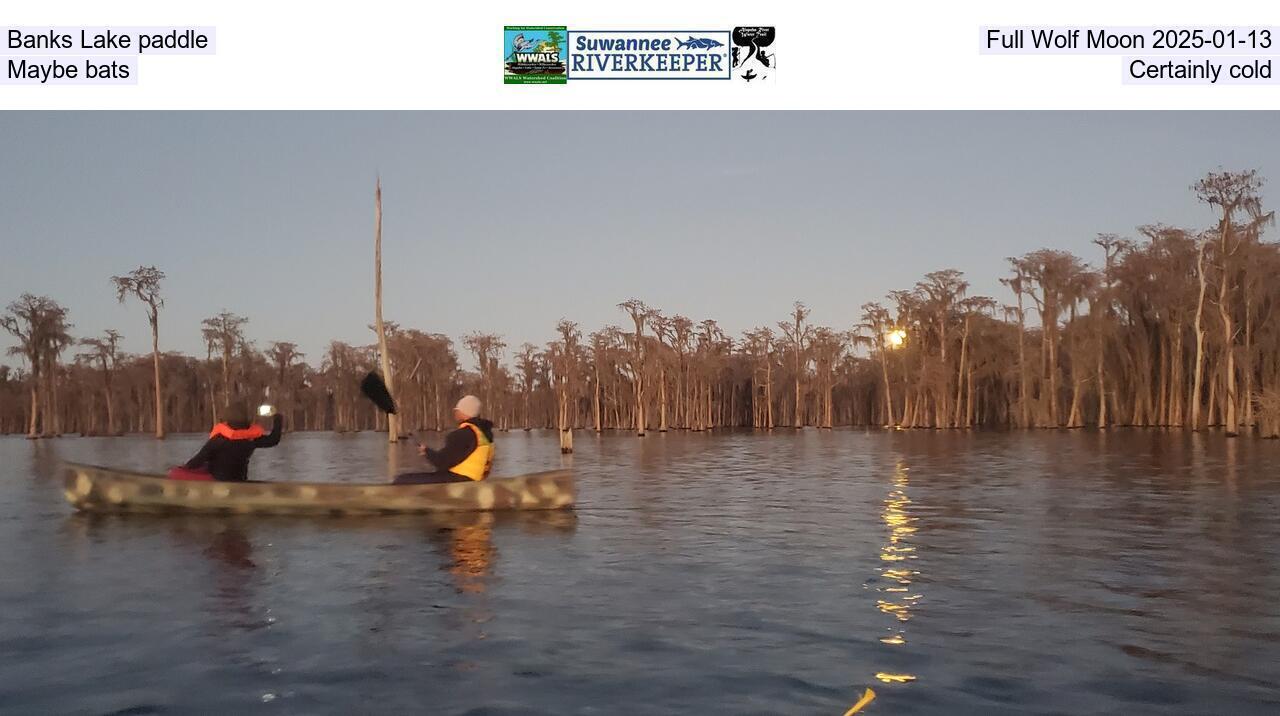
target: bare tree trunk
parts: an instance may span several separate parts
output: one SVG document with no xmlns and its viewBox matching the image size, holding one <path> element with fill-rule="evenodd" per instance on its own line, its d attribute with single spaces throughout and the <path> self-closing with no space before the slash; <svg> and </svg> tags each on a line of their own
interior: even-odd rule
<svg viewBox="0 0 1280 716">
<path fill-rule="evenodd" d="M 712 387 L 710 382 L 708 381 L 705 394 L 706 400 L 705 406 L 706 412 L 706 423 L 708 430 L 715 426 L 712 413 Z"/>
<path fill-rule="evenodd" d="M 968 428 L 972 428 L 974 424 L 975 414 L 975 388 L 973 382 L 974 371 L 971 367 L 967 374 L 967 395 L 966 418 L 964 427 Z"/>
<path fill-rule="evenodd" d="M 162 384 L 161 379 L 160 354 L 158 347 L 158 317 L 156 308 L 152 307 L 150 317 L 153 342 L 153 365 L 155 392 L 155 438 L 160 439 L 165 439 Z"/>
<path fill-rule="evenodd" d="M 602 432 L 601 403 L 601 389 L 599 368 L 597 362 L 594 369 L 595 380 L 594 381 L 593 402 L 594 428 L 596 433 Z"/>
<path fill-rule="evenodd" d="M 884 380 L 884 425 L 887 429 L 893 427 L 896 422 L 893 417 L 893 389 L 889 387 L 889 356 L 887 352 L 888 348 L 884 344 L 883 338 L 881 339 L 880 346 L 880 375 Z"/>
<path fill-rule="evenodd" d="M 955 414 L 952 423 L 952 427 L 959 427 L 961 423 L 963 401 L 964 379 L 966 372 L 967 346 L 967 341 L 969 333 L 970 317 L 966 314 L 964 324 L 964 330 L 962 336 L 962 341 L 957 374 L 957 388 L 955 400 Z"/>
<path fill-rule="evenodd" d="M 1045 319 L 1045 332 L 1048 337 L 1048 366 L 1049 396 L 1048 407 L 1051 426 L 1062 426 L 1059 402 L 1058 385 L 1057 328 L 1057 304 L 1055 300 L 1049 317 Z M 1046 288 L 1045 292 L 1047 296 L 1050 289 Z M 1049 303 L 1046 297 L 1046 309 Z"/>
<path fill-rule="evenodd" d="M 1108 427 L 1107 405 L 1107 395 L 1104 372 L 1104 366 L 1105 350 L 1100 346 L 1097 356 L 1097 363 L 1096 367 L 1097 379 L 1097 385 L 1099 401 L 1098 411 L 1098 428 L 1104 428 Z"/>
<path fill-rule="evenodd" d="M 104 395 L 106 407 L 107 425 L 107 431 L 109 435 L 116 435 L 114 404 L 111 387 L 109 385 L 104 391 Z"/>
<path fill-rule="evenodd" d="M 766 414 L 766 428 L 770 430 L 774 429 L 774 417 L 772 395 L 772 385 L 771 372 L 772 360 L 768 355 L 768 348 L 766 345 L 766 379 L 765 392 Z"/>
<path fill-rule="evenodd" d="M 1083 379 L 1077 379 L 1073 381 L 1072 399 L 1067 425 L 1068 428 L 1077 428 L 1083 426 L 1083 421 L 1081 405 Z"/>
<path fill-rule="evenodd" d="M 442 429 L 443 417 L 442 415 L 443 407 L 441 400 L 442 394 L 439 381 L 433 382 L 434 404 L 434 420 L 435 428 L 438 432 Z"/>
<path fill-rule="evenodd" d="M 1167 341 L 1158 341 L 1157 346 L 1161 353 L 1156 357 L 1160 365 L 1160 385 L 1157 389 L 1156 398 L 1157 403 L 1156 410 L 1156 425 L 1169 425 L 1169 403 L 1166 399 L 1169 394 L 1169 365 L 1172 358 L 1165 355 L 1169 350 Z"/>
<path fill-rule="evenodd" d="M 223 405 L 229 405 L 231 400 L 230 383 L 230 358 L 227 346 L 224 344 L 221 358 L 223 383 Z"/>
<path fill-rule="evenodd" d="M 30 377 L 31 386 L 30 391 L 31 406 L 29 419 L 28 438 L 35 438 L 39 436 L 38 430 L 39 400 L 40 396 L 38 387 L 39 377 L 39 373 L 34 371 Z"/>
<path fill-rule="evenodd" d="M 1217 416 L 1218 402 L 1216 397 L 1216 393 L 1219 380 L 1216 373 L 1210 373 L 1208 399 L 1208 410 L 1207 423 L 1209 427 L 1217 424 Z"/>
<path fill-rule="evenodd" d="M 1254 373 L 1252 362 L 1252 301 L 1246 282 L 1245 293 L 1245 324 L 1241 371 L 1244 377 L 1243 410 L 1244 415 L 1243 424 L 1246 432 L 1252 432 L 1254 423 L 1253 409 Z"/>
<path fill-rule="evenodd" d="M 668 431 L 667 414 L 667 405 L 666 376 L 665 363 L 666 359 L 664 355 L 660 360 L 663 364 L 660 368 L 659 385 L 660 417 L 660 423 L 659 430 L 664 433 Z"/>
<path fill-rule="evenodd" d="M 1223 323 L 1223 350 L 1224 356 L 1222 377 L 1224 388 L 1225 409 L 1224 414 L 1226 436 L 1235 436 L 1238 430 L 1236 410 L 1236 385 L 1234 355 L 1234 327 L 1233 318 L 1227 305 L 1229 277 L 1226 272 L 1225 257 L 1224 259 L 1224 273 L 1218 299 L 1220 319 Z"/>
<path fill-rule="evenodd" d="M 1207 278 L 1204 268 L 1204 262 L 1207 243 L 1203 238 L 1198 240 L 1197 272 L 1199 284 L 1199 291 L 1194 326 L 1196 337 L 1196 353 L 1191 401 L 1190 426 L 1194 430 L 1199 430 L 1202 425 L 1200 421 L 1204 360 L 1204 342 L 1203 311 L 1207 287 Z"/>
<path fill-rule="evenodd" d="M 1174 331 L 1173 366 L 1170 387 L 1171 414 L 1169 423 L 1174 426 L 1182 426 L 1184 419 L 1183 415 L 1184 377 L 1183 333 L 1181 318 L 1175 324 Z"/>
<path fill-rule="evenodd" d="M 568 454 L 573 452 L 572 431 L 568 421 L 568 391 L 565 378 L 562 374 L 558 380 L 558 428 L 560 440 L 560 450 L 562 454 Z M 568 357 L 561 359 L 567 362 Z"/>
<path fill-rule="evenodd" d="M 376 183 L 375 198 L 375 328 L 378 338 L 381 371 L 388 391 L 394 398 L 394 382 L 383 317 L 382 299 L 382 211 L 380 179 Z M 389 413 L 387 419 L 388 443 L 397 443 L 399 438 L 399 421 L 397 416 Z"/>
<path fill-rule="evenodd" d="M 1019 391 L 1020 427 L 1025 428 L 1030 426 L 1030 420 L 1028 386 L 1028 379 L 1026 367 L 1025 344 L 1025 319 L 1022 290 L 1017 290 L 1019 326 L 1018 355 L 1019 377 Z"/>
</svg>

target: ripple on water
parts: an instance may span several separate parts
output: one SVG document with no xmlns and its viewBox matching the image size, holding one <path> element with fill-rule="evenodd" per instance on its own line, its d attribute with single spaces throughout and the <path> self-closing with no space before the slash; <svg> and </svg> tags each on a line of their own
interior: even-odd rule
<svg viewBox="0 0 1280 716">
<path fill-rule="evenodd" d="M 1280 563 L 1280 485 L 1277 442 L 1237 440 L 1229 453 L 1221 437 L 1137 431 L 990 433 L 833 430 L 722 434 L 578 435 L 572 462 L 580 483 L 580 508 L 569 522 L 531 513 L 479 523 L 442 523 L 419 517 L 365 519 L 96 517 L 71 514 L 61 500 L 59 459 L 145 470 L 179 462 L 196 450 L 201 436 L 40 441 L 0 438 L 0 543 L 19 547 L 0 551 L 0 688 L 5 707 L 21 713 L 355 712 L 512 713 L 843 713 L 871 687 L 877 695 L 865 713 L 1274 713 L 1280 702 Z M 369 481 L 417 463 L 411 444 L 391 449 L 376 435 L 297 434 L 254 458 L 255 473 L 285 480 Z M 499 472 L 515 473 L 560 466 L 554 433 L 499 433 Z"/>
</svg>

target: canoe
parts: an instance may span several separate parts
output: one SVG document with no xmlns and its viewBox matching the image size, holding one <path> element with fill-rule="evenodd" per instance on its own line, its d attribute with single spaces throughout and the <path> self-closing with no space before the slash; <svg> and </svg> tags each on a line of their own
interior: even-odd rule
<svg viewBox="0 0 1280 716">
<path fill-rule="evenodd" d="M 64 497 L 78 510 L 97 512 L 207 512 L 227 514 L 299 514 L 322 515 L 415 513 L 468 511 L 565 509 L 574 506 L 576 491 L 572 471 L 556 470 L 476 482 L 416 485 L 279 482 L 207 482 L 170 480 L 161 475 L 139 473 L 68 462 L 65 470 Z"/>
</svg>

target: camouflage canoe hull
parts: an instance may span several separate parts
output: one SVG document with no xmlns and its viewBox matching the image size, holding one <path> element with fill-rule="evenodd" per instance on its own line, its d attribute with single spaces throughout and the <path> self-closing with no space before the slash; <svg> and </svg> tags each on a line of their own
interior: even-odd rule
<svg viewBox="0 0 1280 716">
<path fill-rule="evenodd" d="M 203 482 L 170 480 L 160 475 L 144 474 L 79 464 L 66 464 L 63 496 L 78 510 L 97 512 L 205 512 L 227 514 L 312 514 L 317 515 L 378 514 L 508 510 L 549 510 L 571 508 L 577 496 L 571 471 L 557 470 L 478 482 L 420 485 L 258 482 Z"/>
</svg>

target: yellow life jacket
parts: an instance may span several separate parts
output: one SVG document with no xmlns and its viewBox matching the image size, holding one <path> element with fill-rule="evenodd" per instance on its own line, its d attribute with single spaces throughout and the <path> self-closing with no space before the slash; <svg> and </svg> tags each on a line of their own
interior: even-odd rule
<svg viewBox="0 0 1280 716">
<path fill-rule="evenodd" d="M 491 469 L 494 455 L 494 445 L 485 435 L 482 429 L 471 423 L 462 423 L 459 427 L 468 427 L 474 432 L 477 442 L 476 448 L 461 462 L 450 469 L 451 472 L 464 476 L 474 481 L 482 480 L 487 477 Z"/>
</svg>

